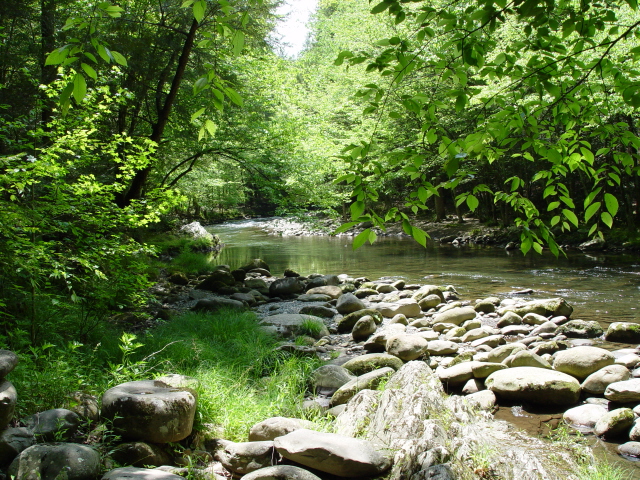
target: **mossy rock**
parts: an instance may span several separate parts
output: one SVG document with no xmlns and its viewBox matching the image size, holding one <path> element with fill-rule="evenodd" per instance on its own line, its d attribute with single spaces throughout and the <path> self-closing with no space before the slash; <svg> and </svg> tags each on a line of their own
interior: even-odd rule
<svg viewBox="0 0 640 480">
<path fill-rule="evenodd" d="M 376 310 L 372 309 L 363 309 L 348 314 L 338 321 L 337 324 L 338 331 L 341 333 L 347 333 L 351 332 L 357 321 L 361 318 L 367 315 L 371 316 L 374 319 L 375 323 L 379 325 L 383 319 L 381 313 Z"/>
<path fill-rule="evenodd" d="M 615 322 L 610 324 L 605 335 L 605 340 L 612 342 L 636 344 L 640 343 L 640 324 L 625 322 Z"/>
</svg>

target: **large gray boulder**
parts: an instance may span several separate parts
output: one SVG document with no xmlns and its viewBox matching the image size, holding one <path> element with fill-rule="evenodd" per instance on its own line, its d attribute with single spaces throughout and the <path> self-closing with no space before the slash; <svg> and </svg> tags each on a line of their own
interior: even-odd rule
<svg viewBox="0 0 640 480">
<path fill-rule="evenodd" d="M 110 454 L 110 458 L 122 465 L 129 465 L 135 467 L 160 466 L 173 463 L 173 457 L 167 449 L 163 449 L 161 446 L 144 442 L 129 442 L 120 444 Z"/>
<path fill-rule="evenodd" d="M 302 429 L 274 440 L 275 448 L 284 458 L 314 469 L 331 474 L 349 478 L 366 477 L 377 477 L 386 472 L 391 466 L 391 458 L 377 449 L 372 442 L 330 433 L 318 432 Z"/>
<path fill-rule="evenodd" d="M 15 367 L 18 363 L 19 359 L 18 355 L 11 351 L 7 350 L 0 350 L 0 379 L 5 378 Z"/>
<path fill-rule="evenodd" d="M 627 408 L 620 408 L 608 412 L 600 418 L 594 427 L 594 434 L 597 436 L 602 436 L 609 438 L 628 436 L 629 432 L 633 425 L 635 418 L 635 416 L 632 409 Z"/>
<path fill-rule="evenodd" d="M 324 365 L 312 372 L 311 381 L 315 391 L 321 389 L 328 390 L 333 392 L 342 386 L 355 378 L 345 366 L 331 365 Z"/>
<path fill-rule="evenodd" d="M 311 422 L 306 420 L 294 418 L 280 417 L 271 417 L 252 426 L 249 433 L 249 442 L 256 442 L 273 440 L 278 437 L 286 435 L 296 430 L 304 428 L 309 429 L 313 428 L 314 424 Z"/>
<path fill-rule="evenodd" d="M 565 335 L 570 338 L 595 338 L 603 335 L 603 329 L 597 321 L 572 320 L 562 325 L 557 329 L 557 333 Z"/>
<path fill-rule="evenodd" d="M 614 364 L 616 358 L 608 351 L 601 348 L 589 346 L 579 346 L 556 353 L 554 359 L 553 366 L 555 370 L 574 376 L 580 380 L 584 380 L 588 376 L 604 367 Z"/>
<path fill-rule="evenodd" d="M 341 289 L 337 286 L 327 285 L 329 286 L 324 286 L 312 288 L 306 291 L 306 295 L 324 295 L 328 296 L 333 299 L 339 298 L 343 293 Z"/>
<path fill-rule="evenodd" d="M 209 291 L 213 292 L 217 292 L 221 287 L 228 286 L 234 286 L 236 282 L 235 278 L 233 276 L 230 272 L 223 270 L 215 270 L 204 280 L 197 285 L 196 289 Z"/>
<path fill-rule="evenodd" d="M 464 321 L 472 319 L 476 317 L 476 312 L 474 308 L 469 306 L 470 307 L 459 307 L 450 309 L 445 311 L 441 313 L 437 313 L 434 317 L 434 323 L 448 323 L 458 325 L 462 324 Z"/>
<path fill-rule="evenodd" d="M 497 312 L 502 316 L 508 311 L 513 312 L 522 317 L 529 313 L 534 313 L 545 316 L 561 316 L 570 317 L 574 309 L 562 298 L 553 298 L 549 299 L 535 300 L 518 305 L 511 305 L 500 308 Z"/>
<path fill-rule="evenodd" d="M 43 441 L 66 440 L 72 437 L 76 432 L 80 424 L 80 418 L 75 412 L 65 409 L 53 409 L 34 414 L 25 419 L 25 426 L 30 429 L 39 440 Z"/>
<path fill-rule="evenodd" d="M 364 302 L 351 293 L 346 293 L 339 297 L 336 307 L 339 313 L 344 315 L 362 310 L 366 308 Z"/>
<path fill-rule="evenodd" d="M 102 398 L 102 417 L 111 420 L 114 430 L 125 438 L 146 441 L 153 443 L 161 443 L 176 442 L 185 438 L 191 433 L 196 409 L 196 396 L 194 391 L 188 388 L 175 388 L 159 381 L 148 380 L 124 383 L 106 391 Z"/>
<path fill-rule="evenodd" d="M 260 469 L 253 472 L 242 477 L 242 480 L 321 480 L 319 477 L 310 472 L 299 467 L 288 465 L 277 465 Z"/>
<path fill-rule="evenodd" d="M 589 404 L 585 404 L 567 410 L 563 415 L 563 420 L 570 426 L 582 429 L 593 429 L 598 421 L 607 413 L 607 409 L 603 405 Z"/>
<path fill-rule="evenodd" d="M 605 335 L 605 340 L 612 342 L 637 344 L 640 343 L 640 324 L 627 322 L 615 322 L 610 324 Z"/>
<path fill-rule="evenodd" d="M 604 393 L 605 398 L 612 401 L 621 403 L 634 402 L 640 402 L 640 378 L 634 378 L 634 379 L 612 383 L 608 385 Z"/>
<path fill-rule="evenodd" d="M 616 364 L 604 367 L 588 376 L 581 385 L 583 391 L 592 394 L 602 395 L 610 384 L 627 380 L 630 378 L 630 373 L 628 369 L 622 365 L 614 365 Z"/>
<path fill-rule="evenodd" d="M 9 464 L 17 455 L 27 448 L 33 445 L 36 441 L 33 432 L 24 427 L 18 427 L 16 428 L 6 428 L 0 435 L 0 466 Z"/>
<path fill-rule="evenodd" d="M 304 291 L 304 283 L 297 277 L 285 277 L 275 280 L 269 287 L 269 295 L 273 297 L 282 296 L 289 296 L 295 294 L 300 293 Z"/>
<path fill-rule="evenodd" d="M 405 298 L 392 303 L 384 303 L 384 302 L 377 304 L 375 308 L 386 318 L 392 318 L 396 315 L 402 314 L 409 318 L 419 317 L 422 313 L 420 305 L 414 300 L 410 298 Z"/>
<path fill-rule="evenodd" d="M 357 342 L 365 340 L 375 333 L 377 329 L 377 325 L 372 316 L 366 315 L 358 320 L 354 326 L 351 333 L 353 340 Z"/>
<path fill-rule="evenodd" d="M 273 465 L 274 447 L 273 441 L 267 441 L 245 442 L 237 443 L 225 440 L 218 440 L 214 458 L 220 462 L 226 469 L 236 474 L 244 475 L 256 470 Z"/>
<path fill-rule="evenodd" d="M 22 451 L 11 464 L 8 470 L 9 475 L 20 480 L 57 480 L 61 478 L 68 480 L 93 480 L 99 475 L 101 468 L 100 456 L 96 450 L 85 445 L 69 443 L 47 443 L 34 445 Z"/>
<path fill-rule="evenodd" d="M 580 385 L 575 378 L 565 373 L 533 367 L 517 367 L 504 370 L 496 371 L 485 380 L 485 385 L 500 398 L 511 401 L 517 401 L 545 405 L 572 405 L 578 401 L 580 394 Z"/>
<path fill-rule="evenodd" d="M 8 381 L 5 380 L 0 383 L 0 431 L 7 427 L 13 416 L 17 400 L 17 392 L 13 385 Z"/>
</svg>

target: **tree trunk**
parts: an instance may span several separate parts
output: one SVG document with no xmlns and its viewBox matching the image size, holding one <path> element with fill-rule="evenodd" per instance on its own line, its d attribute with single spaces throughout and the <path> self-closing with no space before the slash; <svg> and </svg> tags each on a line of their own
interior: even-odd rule
<svg viewBox="0 0 640 480">
<path fill-rule="evenodd" d="M 47 56 L 55 47 L 55 15 L 56 11 L 55 0 L 40 0 L 41 13 L 40 18 L 41 48 L 40 55 L 41 69 L 40 82 L 43 86 L 51 83 L 55 80 L 58 68 L 54 65 L 45 66 L 45 60 Z M 53 112 L 54 102 L 41 92 L 42 109 L 41 114 L 42 128 L 48 130 L 47 124 L 52 120 Z"/>
</svg>

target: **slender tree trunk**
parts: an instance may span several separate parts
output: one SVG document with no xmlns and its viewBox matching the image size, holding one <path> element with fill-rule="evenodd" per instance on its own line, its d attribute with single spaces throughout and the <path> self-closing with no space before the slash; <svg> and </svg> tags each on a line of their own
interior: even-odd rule
<svg viewBox="0 0 640 480">
<path fill-rule="evenodd" d="M 436 221 L 441 222 L 446 218 L 446 213 L 445 204 L 443 196 L 444 193 L 442 188 L 438 188 L 438 195 L 434 196 L 435 206 L 436 217 Z"/>
<path fill-rule="evenodd" d="M 170 90 L 158 113 L 158 117 L 156 122 L 152 128 L 152 132 L 149 138 L 159 144 L 163 137 L 165 127 L 168 123 L 172 109 L 177 97 L 178 93 L 189 59 L 191 53 L 198 28 L 198 22 L 194 19 L 191 26 L 184 43 L 182 50 L 171 85 Z M 151 164 L 137 172 L 132 180 L 129 190 L 118 200 L 121 207 L 129 205 L 132 200 L 141 198 L 148 180 L 149 175 L 152 169 Z"/>
<path fill-rule="evenodd" d="M 41 69 L 40 84 L 47 85 L 54 81 L 56 77 L 57 69 L 55 65 L 44 66 L 46 57 L 55 47 L 55 15 L 56 11 L 55 0 L 40 0 L 41 13 L 40 18 L 41 47 L 40 56 Z M 47 131 L 47 124 L 51 121 L 54 102 L 41 92 L 42 109 L 41 114 L 42 126 Z"/>
</svg>

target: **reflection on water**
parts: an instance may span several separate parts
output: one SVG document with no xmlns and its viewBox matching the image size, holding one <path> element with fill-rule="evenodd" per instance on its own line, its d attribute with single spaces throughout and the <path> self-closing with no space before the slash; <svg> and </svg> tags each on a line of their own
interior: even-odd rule
<svg viewBox="0 0 640 480">
<path fill-rule="evenodd" d="M 209 230 L 219 235 L 226 246 L 220 253 L 217 262 L 230 265 L 235 268 L 255 258 L 261 258 L 269 264 L 274 274 L 282 274 L 285 268 L 291 268 L 304 275 L 314 273 L 347 273 L 353 276 L 364 276 L 374 279 L 385 277 L 401 278 L 411 283 L 454 284 L 462 298 L 470 300 L 490 295 L 506 296 L 511 292 L 527 288 L 535 289 L 534 298 L 562 296 L 576 308 L 573 317 L 600 321 L 604 325 L 616 321 L 640 322 L 640 313 L 637 309 L 637 299 L 640 294 L 640 263 L 635 255 L 588 255 L 577 253 L 557 259 L 550 254 L 539 255 L 531 253 L 525 257 L 519 251 L 509 252 L 497 248 L 474 246 L 460 248 L 430 245 L 426 250 L 410 239 L 397 237 L 382 237 L 373 245 L 367 245 L 355 252 L 351 248 L 352 237 L 283 237 L 268 235 L 261 230 L 264 220 L 249 220 L 210 226 Z"/>
</svg>

